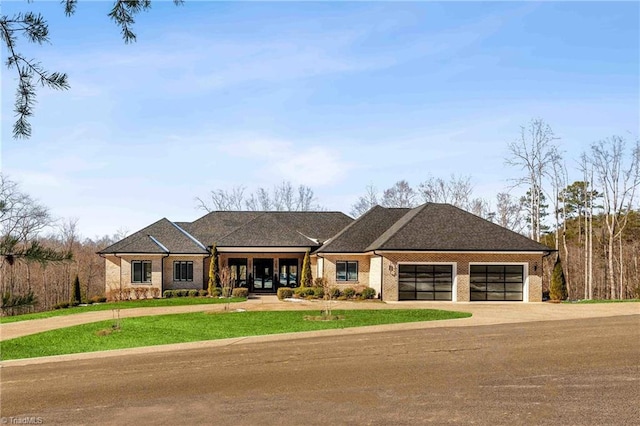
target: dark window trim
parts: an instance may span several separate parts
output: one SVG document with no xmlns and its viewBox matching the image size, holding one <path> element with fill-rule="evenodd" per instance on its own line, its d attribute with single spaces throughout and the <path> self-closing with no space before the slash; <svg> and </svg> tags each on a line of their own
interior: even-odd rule
<svg viewBox="0 0 640 426">
<path fill-rule="evenodd" d="M 131 264 L 131 282 L 138 284 L 148 284 L 152 283 L 152 261 L 148 260 L 132 260 L 130 264 Z M 141 280 L 135 280 L 134 272 L 135 270 L 135 264 L 141 264 Z M 144 265 L 149 263 L 149 268 L 150 272 L 148 281 L 145 278 L 145 270 Z"/>
<path fill-rule="evenodd" d="M 359 261 L 351 261 L 346 260 L 342 261 L 336 261 L 336 282 L 354 282 L 358 281 L 359 273 Z M 343 263 L 345 264 L 345 277 L 346 278 L 342 279 L 338 277 L 338 264 Z M 355 265 L 355 279 L 349 279 L 349 264 Z"/>
<path fill-rule="evenodd" d="M 173 282 L 193 282 L 193 261 L 173 261 Z M 182 266 L 184 263 L 186 266 L 186 271 L 183 271 Z M 176 270 L 176 265 L 179 265 L 180 269 Z M 183 272 L 185 273 L 186 277 L 183 277 Z M 179 272 L 179 276 L 177 276 L 176 272 Z M 189 266 L 191 267 L 189 271 Z"/>
</svg>

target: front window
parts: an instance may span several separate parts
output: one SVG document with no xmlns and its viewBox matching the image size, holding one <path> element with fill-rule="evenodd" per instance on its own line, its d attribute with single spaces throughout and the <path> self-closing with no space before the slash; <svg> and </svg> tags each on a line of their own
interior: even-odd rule
<svg viewBox="0 0 640 426">
<path fill-rule="evenodd" d="M 193 261 L 174 261 L 174 281 L 193 281 Z"/>
<path fill-rule="evenodd" d="M 358 281 L 358 261 L 337 261 L 336 264 L 336 281 Z"/>
<path fill-rule="evenodd" d="M 131 261 L 132 271 L 132 283 L 151 283 L 151 261 Z"/>
</svg>

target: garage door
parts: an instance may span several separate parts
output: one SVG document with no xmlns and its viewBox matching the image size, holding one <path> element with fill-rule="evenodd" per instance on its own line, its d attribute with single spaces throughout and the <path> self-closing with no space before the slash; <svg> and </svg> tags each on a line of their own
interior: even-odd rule
<svg viewBox="0 0 640 426">
<path fill-rule="evenodd" d="M 523 265 L 470 265 L 470 301 L 523 301 L 524 269 Z"/>
<path fill-rule="evenodd" d="M 399 300 L 452 300 L 452 265 L 410 265 L 404 264 L 398 266 L 399 274 Z"/>
</svg>

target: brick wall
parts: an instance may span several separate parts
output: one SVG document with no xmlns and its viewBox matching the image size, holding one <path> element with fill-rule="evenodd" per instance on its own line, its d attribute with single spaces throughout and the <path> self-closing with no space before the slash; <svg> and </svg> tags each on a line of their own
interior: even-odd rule
<svg viewBox="0 0 640 426">
<path fill-rule="evenodd" d="M 411 263 L 455 263 L 456 274 L 455 279 L 455 284 L 457 288 L 457 296 L 455 301 L 464 302 L 469 301 L 470 296 L 469 273 L 469 265 L 476 263 L 492 263 L 496 264 L 505 263 L 525 263 L 529 266 L 525 268 L 528 287 L 527 294 L 523 295 L 525 301 L 536 302 L 541 301 L 542 295 L 542 254 L 487 253 L 478 254 L 470 253 L 385 253 L 382 266 L 383 276 L 383 300 L 398 301 L 398 263 L 406 262 Z"/>
<path fill-rule="evenodd" d="M 164 259 L 164 289 L 202 289 L 206 287 L 204 279 L 204 261 L 203 256 L 176 256 L 172 255 Z M 193 261 L 193 281 L 174 281 L 174 273 L 173 269 L 174 265 L 174 261 Z"/>
<path fill-rule="evenodd" d="M 327 280 L 330 286 L 335 286 L 339 288 L 344 288 L 354 286 L 369 286 L 370 259 L 371 255 L 352 254 L 347 255 L 323 255 L 324 260 L 323 275 Z M 358 261 L 358 279 L 355 281 L 336 281 L 336 261 Z"/>
</svg>

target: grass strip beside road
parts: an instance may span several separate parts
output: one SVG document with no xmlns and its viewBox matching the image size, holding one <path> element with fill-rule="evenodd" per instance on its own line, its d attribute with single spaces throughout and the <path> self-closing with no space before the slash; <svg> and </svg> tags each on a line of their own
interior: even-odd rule
<svg viewBox="0 0 640 426">
<path fill-rule="evenodd" d="M 9 323 L 36 319 L 40 319 L 89 312 L 110 310 L 152 307 L 163 307 L 193 305 L 210 304 L 220 304 L 229 302 L 233 303 L 246 301 L 246 298 L 232 298 L 228 299 L 222 298 L 198 297 L 181 297 L 179 298 L 146 299 L 93 304 L 85 306 L 79 306 L 49 311 L 12 316 L 0 317 L 0 323 Z"/>
<path fill-rule="evenodd" d="M 338 329 L 374 325 L 439 320 L 470 317 L 471 313 L 424 309 L 426 310 L 365 310 L 333 311 L 335 315 L 345 316 L 343 320 L 325 321 L 315 321 L 305 320 L 305 316 L 317 316 L 319 311 L 270 311 L 202 313 L 176 314 L 146 317 L 125 318 L 119 321 L 120 329 L 113 331 L 114 320 L 105 321 L 64 328 L 8 340 L 1 342 L 1 360 L 28 358 L 118 349 L 239 337 L 331 329 Z"/>
</svg>

